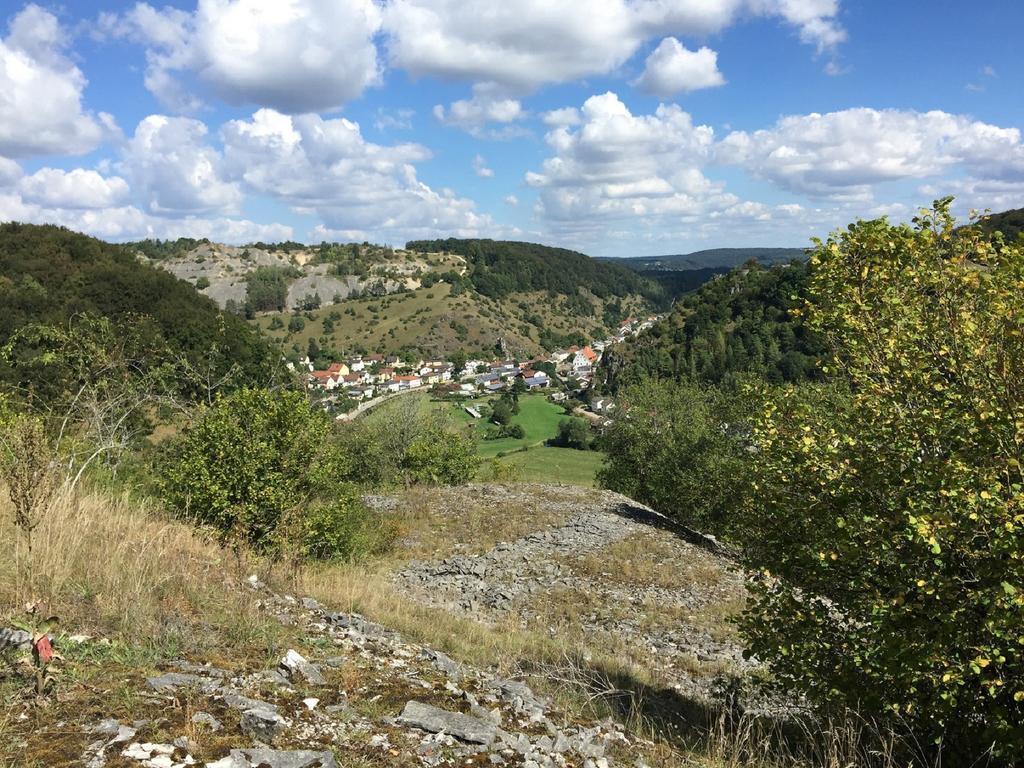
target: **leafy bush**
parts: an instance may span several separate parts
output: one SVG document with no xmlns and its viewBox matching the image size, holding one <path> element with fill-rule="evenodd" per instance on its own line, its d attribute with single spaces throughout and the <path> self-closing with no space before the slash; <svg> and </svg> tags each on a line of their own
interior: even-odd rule
<svg viewBox="0 0 1024 768">
<path fill-rule="evenodd" d="M 375 522 L 372 516 L 354 496 L 337 498 L 329 503 L 311 508 L 302 518 L 302 551 L 305 557 L 317 560 L 343 559 L 355 556 L 377 554 L 386 550 L 396 537 L 396 529 L 389 521 L 382 519 Z"/>
<path fill-rule="evenodd" d="M 593 436 L 589 425 L 586 420 L 580 417 L 572 417 L 560 421 L 555 442 L 560 445 L 579 450 L 589 450 L 593 443 Z"/>
<path fill-rule="evenodd" d="M 320 557 L 352 553 L 355 532 L 365 519 L 353 497 L 341 481 L 350 475 L 350 466 L 331 434 L 331 423 L 325 414 L 311 409 L 302 393 L 242 390 L 204 409 L 199 419 L 172 448 L 163 467 L 162 485 L 164 498 L 174 511 L 216 531 L 221 542 L 248 546 L 277 555 L 290 543 L 288 533 L 295 524 L 303 528 L 303 549 Z M 309 538 L 318 530 L 328 537 L 321 543 Z"/>
<path fill-rule="evenodd" d="M 852 706 L 869 715 L 908 723 L 923 748 L 944 749 L 947 763 L 969 765 L 989 750 L 1005 765 L 1024 760 L 1024 491 L 1024 332 L 1024 247 L 991 240 L 978 228 L 956 229 L 945 199 L 910 225 L 892 226 L 884 219 L 859 223 L 819 244 L 812 257 L 811 301 L 806 308 L 808 325 L 825 336 L 836 354 L 829 367 L 849 383 L 849 390 L 782 391 L 770 398 L 753 436 L 759 452 L 752 465 L 757 486 L 746 512 L 750 566 L 772 576 L 758 582 L 743 627 L 753 653 L 769 662 L 779 683 L 802 690 L 819 702 Z"/>
<path fill-rule="evenodd" d="M 719 536 L 729 536 L 735 524 L 733 516 L 743 497 L 748 458 L 742 437 L 743 416 L 736 401 L 715 388 L 702 388 L 696 384 L 652 381 L 624 391 L 619 402 L 619 416 L 602 440 L 608 461 L 597 477 L 602 485 L 637 500 L 685 524 Z"/>
</svg>

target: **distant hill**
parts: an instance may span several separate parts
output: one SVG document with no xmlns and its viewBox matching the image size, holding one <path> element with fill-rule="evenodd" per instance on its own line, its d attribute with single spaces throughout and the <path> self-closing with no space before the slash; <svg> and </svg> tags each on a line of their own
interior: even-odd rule
<svg viewBox="0 0 1024 768">
<path fill-rule="evenodd" d="M 464 257 L 467 262 L 469 279 L 477 291 L 487 296 L 498 297 L 517 292 L 542 290 L 568 296 L 576 295 L 581 288 L 600 298 L 623 297 L 632 294 L 641 294 L 653 301 L 662 297 L 656 284 L 637 275 L 635 271 L 613 261 L 594 259 L 575 251 L 525 242 L 478 239 L 447 239 L 428 241 L 412 241 L 406 244 L 407 250 L 435 253 L 453 253 Z"/>
<path fill-rule="evenodd" d="M 774 382 L 802 380 L 818 376 L 816 366 L 823 353 L 821 342 L 789 311 L 800 304 L 807 291 L 809 268 L 807 261 L 797 261 L 765 267 L 753 262 L 716 277 L 678 301 L 670 314 L 648 331 L 606 350 L 600 369 L 600 379 L 605 390 L 613 392 L 623 386 L 648 378 L 688 379 L 706 383 L 720 383 L 740 374 L 755 374 Z"/>
<path fill-rule="evenodd" d="M 988 215 L 980 222 L 980 226 L 988 232 L 1002 232 L 1007 239 L 1014 239 L 1020 236 L 1024 229 L 1024 207 Z"/>
<path fill-rule="evenodd" d="M 682 254 L 648 257 L 611 258 L 602 260 L 625 266 L 635 271 L 663 270 L 668 271 L 709 269 L 727 271 L 752 260 L 764 265 L 790 262 L 794 259 L 806 258 L 806 250 L 799 248 L 719 248 L 699 251 L 687 254 Z"/>
<path fill-rule="evenodd" d="M 247 380 L 266 381 L 265 373 L 279 356 L 257 331 L 235 316 L 225 315 L 211 300 L 196 293 L 190 285 L 159 269 L 143 264 L 125 248 L 56 226 L 9 223 L 0 225 L 0 339 L 5 339 L 22 326 L 33 323 L 64 324 L 75 314 L 92 313 L 119 321 L 138 323 L 139 316 L 147 317 L 173 353 L 197 360 L 215 343 L 223 350 L 222 366 L 240 365 Z"/>
</svg>

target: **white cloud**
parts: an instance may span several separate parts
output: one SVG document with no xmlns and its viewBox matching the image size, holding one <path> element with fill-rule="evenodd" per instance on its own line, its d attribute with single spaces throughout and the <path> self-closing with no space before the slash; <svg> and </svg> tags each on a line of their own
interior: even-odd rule
<svg viewBox="0 0 1024 768">
<path fill-rule="evenodd" d="M 392 129 L 397 130 L 413 130 L 412 119 L 415 115 L 415 110 L 406 108 L 391 110 L 383 108 L 378 108 L 376 112 L 376 118 L 373 125 L 380 131 Z"/>
<path fill-rule="evenodd" d="M 669 98 L 679 93 L 721 86 L 726 82 L 717 65 L 717 53 L 705 46 L 696 51 L 691 51 L 686 48 L 674 37 L 666 37 L 647 58 L 644 72 L 633 84 L 662 98 Z"/>
<path fill-rule="evenodd" d="M 940 111 L 922 112 L 860 108 L 824 114 L 782 117 L 771 129 L 732 133 L 720 143 L 717 152 L 719 162 L 739 165 L 785 189 L 806 194 L 851 199 L 871 199 L 872 185 L 888 181 L 931 178 L 957 166 L 980 178 L 1024 179 L 1024 146 L 1019 129 L 999 127 Z"/>
<path fill-rule="evenodd" d="M 52 154 L 82 154 L 92 150 L 108 137 L 116 134 L 116 126 L 110 114 L 95 115 L 82 108 L 82 93 L 88 81 L 80 70 L 62 54 L 68 41 L 55 16 L 35 5 L 28 5 L 10 20 L 8 37 L 0 40 L 0 154 L 12 158 Z"/>
<path fill-rule="evenodd" d="M 552 127 L 573 126 L 578 125 L 581 121 L 580 113 L 578 109 L 574 107 L 567 107 L 549 111 L 544 114 L 542 118 L 545 125 Z"/>
<path fill-rule="evenodd" d="M 103 16 L 100 23 L 108 33 L 141 41 L 147 45 L 146 86 L 172 108 L 182 110 L 196 109 L 198 100 L 178 78 L 179 72 L 195 76 L 218 96 L 231 104 L 258 104 L 291 113 L 336 110 L 379 81 L 380 68 L 373 38 L 381 24 L 380 7 L 372 0 L 200 0 L 194 14 L 168 7 L 158 10 L 142 2 L 121 17 Z"/>
<path fill-rule="evenodd" d="M 448 125 L 458 127 L 474 135 L 481 135 L 485 126 L 489 123 L 509 124 L 523 119 L 527 115 L 518 99 L 510 98 L 504 93 L 502 88 L 492 83 L 478 83 L 473 86 L 473 95 L 471 99 L 454 101 L 447 110 L 441 105 L 436 105 L 433 110 L 434 116 L 440 121 Z"/>
<path fill-rule="evenodd" d="M 496 226 L 490 217 L 477 213 L 473 202 L 445 189 L 435 190 L 418 179 L 414 164 L 430 158 L 430 152 L 421 145 L 409 143 L 386 146 L 365 141 L 358 124 L 343 118 L 326 120 L 316 115 L 289 116 L 267 109 L 257 111 L 250 120 L 231 121 L 222 128 L 227 172 L 250 191 L 275 198 L 296 209 L 317 214 L 322 222 L 314 237 L 338 236 L 341 240 L 354 233 L 370 233 L 379 238 L 415 238 L 448 233 L 469 236 L 492 231 Z"/>
<path fill-rule="evenodd" d="M 238 244 L 257 241 L 269 242 L 292 239 L 295 235 L 291 227 L 274 223 L 264 224 L 242 219 L 190 217 L 174 219 L 152 216 L 130 205 L 107 208 L 73 208 L 51 207 L 28 201 L 19 195 L 0 192 L 0 221 L 13 221 L 56 224 L 110 241 L 122 241 L 149 238 L 173 239 L 180 237 L 209 238 L 214 241 Z"/>
<path fill-rule="evenodd" d="M 99 209 L 115 207 L 127 201 L 129 196 L 129 187 L 125 180 L 117 176 L 105 177 L 93 170 L 75 169 L 68 171 L 51 168 L 43 168 L 30 175 L 21 178 L 17 187 L 23 200 L 45 207 L 75 209 Z"/>
<path fill-rule="evenodd" d="M 206 142 L 207 127 L 204 123 L 190 118 L 150 115 L 140 122 L 132 139 L 127 143 L 120 169 L 131 181 L 135 195 L 141 198 L 146 211 L 158 215 L 175 216 L 204 213 L 235 213 L 242 203 L 242 193 L 238 186 L 224 177 L 221 155 Z"/>
<path fill-rule="evenodd" d="M 23 171 L 21 167 L 14 161 L 0 156 L 0 189 L 8 187 L 12 185 L 22 177 Z"/>
<path fill-rule="evenodd" d="M 741 201 L 724 190 L 723 185 L 706 178 L 701 170 L 711 159 L 715 136 L 711 127 L 694 125 L 690 116 L 676 105 L 661 105 L 652 115 L 633 115 L 613 92 L 588 98 L 581 111 L 581 124 L 577 127 L 560 126 L 547 133 L 546 140 L 554 155 L 544 161 L 541 171 L 527 173 L 526 183 L 540 190 L 538 213 L 558 231 L 594 231 L 606 228 L 609 221 L 620 219 L 648 223 L 688 217 L 698 217 L 731 208 Z"/>
<path fill-rule="evenodd" d="M 485 178 L 494 178 L 494 171 L 486 165 L 486 160 L 481 155 L 477 154 L 474 158 L 472 163 L 474 172 L 478 177 Z"/>
<path fill-rule="evenodd" d="M 575 0 L 480 0 L 470 3 L 459 0 L 393 0 L 384 7 L 384 27 L 390 63 L 415 75 L 427 75 L 499 84 L 514 91 L 527 92 L 547 83 L 566 82 L 597 74 L 607 74 L 622 65 L 651 37 L 704 35 L 720 31 L 744 16 L 770 15 L 798 28 L 802 40 L 825 52 L 846 38 L 836 19 L 839 9 L 838 0 L 591 0 L 583 4 Z"/>
</svg>

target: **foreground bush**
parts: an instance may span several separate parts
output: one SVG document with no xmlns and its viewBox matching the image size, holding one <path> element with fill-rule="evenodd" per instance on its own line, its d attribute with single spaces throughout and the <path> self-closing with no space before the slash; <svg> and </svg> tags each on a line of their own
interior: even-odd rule
<svg viewBox="0 0 1024 768">
<path fill-rule="evenodd" d="M 329 417 L 311 409 L 303 393 L 242 390 L 204 410 L 197 421 L 171 450 L 163 468 L 163 489 L 166 502 L 181 514 L 216 531 L 221 542 L 248 546 L 274 555 L 297 546 L 308 555 L 321 558 L 352 555 L 369 516 L 343 482 L 350 473 L 346 458 L 334 437 Z"/>
<path fill-rule="evenodd" d="M 754 654 L 770 663 L 779 683 L 802 690 L 820 702 L 841 704 L 910 728 L 924 753 L 945 751 L 948 763 L 966 765 L 989 750 L 1004 765 L 1024 759 L 1024 455 L 1024 247 L 989 241 L 978 229 L 955 229 L 945 200 L 911 226 L 891 226 L 884 220 L 860 222 L 818 246 L 812 258 L 812 301 L 806 309 L 809 326 L 826 336 L 836 355 L 831 367 L 849 386 L 849 396 L 837 391 L 784 392 L 771 399 L 756 429 L 755 489 L 747 514 L 750 565 L 763 572 L 743 627 Z"/>
</svg>

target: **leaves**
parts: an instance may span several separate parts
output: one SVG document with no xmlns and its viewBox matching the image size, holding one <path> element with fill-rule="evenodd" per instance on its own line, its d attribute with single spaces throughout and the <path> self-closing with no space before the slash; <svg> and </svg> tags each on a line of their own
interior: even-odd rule
<svg viewBox="0 0 1024 768">
<path fill-rule="evenodd" d="M 755 596 L 743 625 L 755 655 L 770 662 L 779 682 L 800 688 L 819 701 L 853 705 L 874 716 L 897 710 L 926 744 L 941 736 L 945 747 L 973 759 L 992 743 L 1003 761 L 1024 755 L 1024 708 L 1009 680 L 1024 679 L 1024 647 L 1016 641 L 1024 613 L 1017 585 L 1024 583 L 1024 541 L 1019 532 L 1024 485 L 1021 472 L 1024 408 L 1024 249 L 970 227 L 957 229 L 944 200 L 909 226 L 892 226 L 885 219 L 859 222 L 821 243 L 813 254 L 809 300 L 803 311 L 809 327 L 826 339 L 833 353 L 827 367 L 847 384 L 761 392 L 768 402 L 752 435 L 758 451 L 752 475 L 758 489 L 744 515 L 751 568 L 770 570 L 779 579 L 751 584 Z"/>
</svg>

